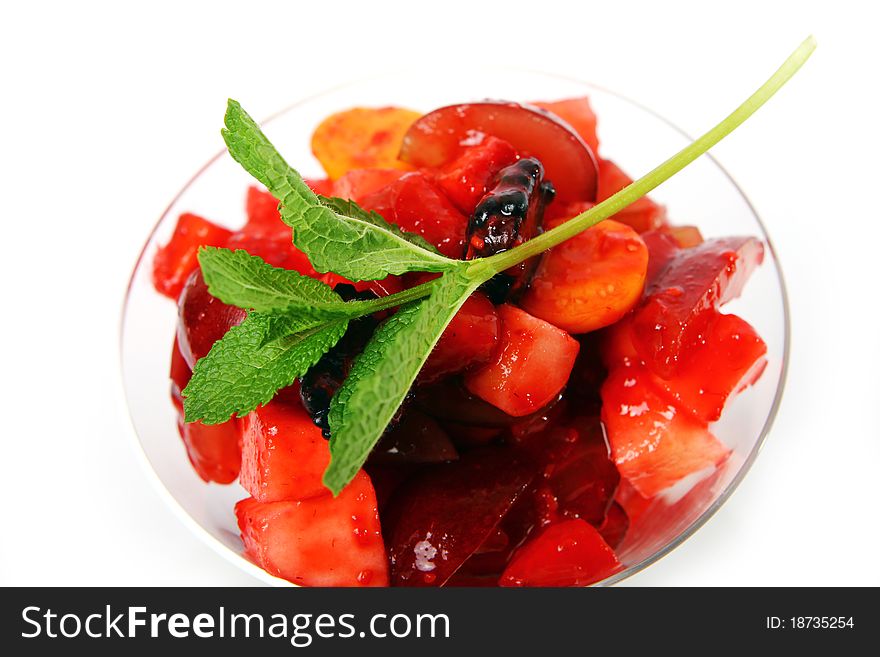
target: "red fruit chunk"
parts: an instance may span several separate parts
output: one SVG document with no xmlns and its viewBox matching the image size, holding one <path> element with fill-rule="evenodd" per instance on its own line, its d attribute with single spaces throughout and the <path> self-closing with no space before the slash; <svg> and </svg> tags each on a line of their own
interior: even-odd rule
<svg viewBox="0 0 880 657">
<path fill-rule="evenodd" d="M 717 314 L 710 323 L 703 341 L 695 345 L 670 379 L 664 379 L 649 372 L 651 383 L 658 390 L 665 393 L 676 406 L 688 411 L 706 422 L 718 421 L 728 398 L 756 382 L 766 366 L 766 344 L 749 324 L 737 316 Z M 620 363 L 641 363 L 633 347 L 630 321 L 624 320 L 610 328 L 604 337 L 602 345 L 603 360 L 609 368 Z"/>
<path fill-rule="evenodd" d="M 479 144 L 466 147 L 457 158 L 443 165 L 438 171 L 434 179 L 461 212 L 469 216 L 473 213 L 479 201 L 489 191 L 489 186 L 497 174 L 504 168 L 517 161 L 516 151 L 508 142 L 491 136 L 484 136 Z"/>
<path fill-rule="evenodd" d="M 597 418 L 579 418 L 567 425 L 576 432 L 577 438 L 562 458 L 554 459 L 547 482 L 557 499 L 560 511 L 565 517 L 582 519 L 597 527 L 603 523 L 620 479 L 619 473 L 610 458 L 609 448 Z"/>
<path fill-rule="evenodd" d="M 291 231 L 290 227 L 282 222 L 278 208 L 279 204 L 278 200 L 270 193 L 253 186 L 248 188 L 246 199 L 246 212 L 247 220 L 245 225 L 239 232 L 254 238 L 269 238 L 280 239 L 285 238 L 289 243 Z"/>
<path fill-rule="evenodd" d="M 205 425 L 199 422 L 185 423 L 179 417 L 178 428 L 185 445 L 188 457 L 196 472 L 204 481 L 225 484 L 231 483 L 238 477 L 241 464 L 241 436 L 238 424 L 234 419 L 218 425 Z"/>
<path fill-rule="evenodd" d="M 269 502 L 287 500 L 297 500 L 328 494 L 328 490 L 322 483 L 323 474 L 330 461 L 329 447 L 321 432 L 301 404 L 287 404 L 272 402 L 247 414 L 243 422 L 241 485 L 259 502 Z"/>
<path fill-rule="evenodd" d="M 293 245 L 289 227 L 285 234 L 279 234 L 275 236 L 263 236 L 243 231 L 235 234 L 230 238 L 226 246 L 233 250 L 242 249 L 253 255 L 258 256 L 273 266 L 296 271 L 304 275 L 316 278 L 320 276 L 313 268 L 307 256 Z"/>
<path fill-rule="evenodd" d="M 630 227 L 612 220 L 606 220 L 553 248 L 543 256 L 528 288 L 520 301 L 520 305 L 530 313 L 572 333 L 585 333 L 615 323 L 639 301 L 642 295 L 648 263 L 648 251 L 638 234 Z"/>
<path fill-rule="evenodd" d="M 411 480 L 396 492 L 385 518 L 391 562 L 391 581 L 396 586 L 442 586 L 486 540 L 534 476 L 534 469 L 517 460 L 511 450 L 504 448 L 485 448 L 467 453 L 458 461 L 433 467 Z"/>
<path fill-rule="evenodd" d="M 333 587 L 388 586 L 388 566 L 378 518 L 375 494 L 369 477 L 361 471 L 347 487 L 335 498 L 329 494 L 304 500 L 261 503 L 251 498 L 237 502 L 235 509 L 246 555 L 269 573 L 300 585 Z"/>
<path fill-rule="evenodd" d="M 445 330 L 426 362 L 419 376 L 419 381 L 423 383 L 432 382 L 449 375 L 463 371 L 471 367 L 487 362 L 493 356 L 500 328 L 500 321 L 493 305 L 486 296 L 480 293 L 474 293 L 465 302 Z"/>
<path fill-rule="evenodd" d="M 704 342 L 695 346 L 670 379 L 666 380 L 656 376 L 651 378 L 655 386 L 666 393 L 677 407 L 690 411 L 698 418 L 708 422 L 718 421 L 729 397 L 741 391 L 755 382 L 766 367 L 766 345 L 750 324 L 735 315 L 718 315 L 709 328 Z"/>
<path fill-rule="evenodd" d="M 321 178 L 319 179 L 305 179 L 304 181 L 315 194 L 329 196 L 333 194 L 334 185 L 334 181 L 328 178 Z"/>
<path fill-rule="evenodd" d="M 346 173 L 333 183 L 332 196 L 353 200 L 359 203 L 362 199 L 399 180 L 406 172 L 401 170 L 393 169 L 355 169 Z"/>
<path fill-rule="evenodd" d="M 646 197 L 642 197 L 615 215 L 613 219 L 630 226 L 640 233 L 663 226 L 666 222 L 665 208 Z M 599 172 L 598 193 L 597 201 L 604 201 L 634 181 L 610 160 L 600 160 L 598 167 Z"/>
<path fill-rule="evenodd" d="M 552 524 L 517 550 L 498 582 L 500 586 L 539 587 L 586 586 L 608 577 L 620 568 L 620 564 L 614 552 L 603 539 L 599 532 L 585 521 L 574 519 Z"/>
<path fill-rule="evenodd" d="M 601 359 L 606 368 L 613 369 L 617 364 L 640 363 L 639 359 L 632 342 L 631 323 L 632 314 L 623 318 L 622 320 L 602 331 L 600 342 L 600 351 Z"/>
<path fill-rule="evenodd" d="M 581 97 L 551 102 L 535 102 L 534 105 L 550 112 L 564 121 L 575 131 L 592 150 L 594 154 L 598 154 L 599 142 L 596 129 L 597 123 L 597 118 L 591 107 L 587 97 Z"/>
<path fill-rule="evenodd" d="M 403 230 L 420 235 L 435 246 L 444 254 L 453 258 L 460 258 L 463 253 L 468 219 L 455 207 L 438 186 L 421 173 L 414 172 L 405 175 L 395 182 L 374 193 L 363 198 L 361 204 L 366 209 L 375 211 L 388 221 L 396 224 Z"/>
<path fill-rule="evenodd" d="M 589 146 L 566 124 L 551 114 L 538 108 L 511 102 L 487 102 L 447 106 L 434 111 L 415 121 L 404 136 L 399 158 L 417 167 L 440 167 L 458 158 L 464 148 L 481 134 L 490 135 L 509 142 L 521 156 L 538 158 L 545 168 L 545 179 L 553 182 L 559 199 L 563 201 L 581 200 L 594 201 L 596 197 L 598 172 L 595 156 Z"/>
<path fill-rule="evenodd" d="M 188 383 L 192 373 L 179 349 L 178 342 L 175 337 L 170 366 L 171 392 L 172 401 L 178 413 L 178 429 L 185 446 L 189 460 L 200 477 L 207 482 L 230 483 L 238 477 L 241 463 L 241 437 L 238 422 L 234 419 L 219 425 L 204 425 L 200 423 L 183 423 L 183 402 L 182 391 Z"/>
<path fill-rule="evenodd" d="M 670 378 L 687 352 L 703 339 L 715 315 L 713 311 L 723 304 L 738 296 L 751 273 L 763 260 L 763 246 L 756 238 L 730 237 L 709 240 L 695 247 L 679 251 L 666 267 L 646 289 L 646 299 L 633 315 L 633 343 L 637 352 L 651 370 L 663 378 Z"/>
<path fill-rule="evenodd" d="M 564 387 L 574 364 L 579 348 L 579 343 L 564 331 L 508 303 L 497 308 L 502 324 L 501 334 L 496 354 L 488 364 L 475 371 L 466 374 L 464 380 L 467 390 L 512 416 L 521 417 L 529 414 L 550 403 Z"/>
<path fill-rule="evenodd" d="M 232 232 L 196 215 L 184 213 L 179 218 L 173 234 L 169 242 L 158 250 L 153 261 L 153 283 L 156 291 L 176 301 L 189 276 L 198 266 L 197 254 L 199 246 L 225 246 Z"/>
<path fill-rule="evenodd" d="M 682 411 L 651 386 L 649 373 L 640 365 L 620 365 L 611 372 L 601 391 L 603 400 L 602 419 L 606 428 L 613 458 L 622 476 L 626 478 L 642 496 L 651 497 L 693 473 L 716 466 L 727 458 L 729 450 L 709 432 L 707 424 Z"/>
<path fill-rule="evenodd" d="M 181 294 L 178 305 L 179 320 L 177 338 L 180 350 L 188 366 L 192 369 L 197 360 L 207 355 L 214 343 L 225 335 L 229 328 L 241 324 L 247 313 L 242 309 L 225 304 L 210 294 L 200 269 L 192 274 Z"/>
</svg>

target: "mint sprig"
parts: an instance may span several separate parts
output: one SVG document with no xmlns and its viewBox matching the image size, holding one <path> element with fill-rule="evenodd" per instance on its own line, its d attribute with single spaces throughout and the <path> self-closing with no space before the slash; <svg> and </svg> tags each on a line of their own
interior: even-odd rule
<svg viewBox="0 0 880 657">
<path fill-rule="evenodd" d="M 300 174 L 287 164 L 250 116 L 243 110 L 237 101 L 229 99 L 225 120 L 225 127 L 221 132 L 232 157 L 267 188 L 280 202 L 281 219 L 293 229 L 294 244 L 308 256 L 313 267 L 320 273 L 332 272 L 353 280 L 376 280 L 413 271 L 446 272 L 462 264 L 443 256 L 377 215 L 360 209 L 349 208 L 347 214 L 341 214 L 335 210 L 345 211 L 335 199 L 321 199 L 308 188 Z"/>
<path fill-rule="evenodd" d="M 400 309 L 379 327 L 331 402 L 330 417 L 332 458 L 323 483 L 336 495 L 353 478 L 384 431 L 446 326 L 470 294 L 490 277 L 567 240 L 625 208 L 687 166 L 739 126 L 781 88 L 813 53 L 816 41 L 810 36 L 754 94 L 711 130 L 632 184 L 573 219 L 515 248 L 484 259 L 462 262 L 448 259 L 380 218 L 346 201 L 317 197 L 285 161 L 238 103 L 230 99 L 223 134 L 232 156 L 280 200 L 282 219 L 293 228 L 295 242 L 319 272 L 332 271 L 353 280 L 373 280 L 410 271 L 442 272 L 442 278 L 376 301 L 344 302 L 321 289 L 310 298 L 308 285 L 236 254 L 217 249 L 201 262 L 209 290 L 228 303 L 269 313 L 252 312 L 241 326 L 231 329 L 196 366 L 191 382 L 184 391 L 187 421 L 223 422 L 234 413 L 241 415 L 270 400 L 274 392 L 300 376 L 342 337 L 349 319 L 399 305 Z"/>
</svg>

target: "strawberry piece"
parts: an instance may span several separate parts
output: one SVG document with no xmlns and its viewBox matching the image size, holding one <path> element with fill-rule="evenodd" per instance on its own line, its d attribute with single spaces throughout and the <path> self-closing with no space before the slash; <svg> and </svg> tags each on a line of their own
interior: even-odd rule
<svg viewBox="0 0 880 657">
<path fill-rule="evenodd" d="M 251 185 L 247 192 L 245 208 L 247 220 L 245 225 L 239 232 L 255 237 L 284 239 L 289 242 L 291 235 L 291 228 L 282 221 L 279 210 L 279 202 L 270 192 Z M 315 193 L 329 196 L 333 195 L 334 183 L 328 179 L 305 179 L 306 183 Z"/>
<path fill-rule="evenodd" d="M 231 483 L 238 477 L 241 464 L 241 435 L 238 423 L 234 420 L 215 425 L 205 425 L 200 422 L 186 423 L 179 416 L 178 421 L 178 429 L 185 445 L 188 457 L 196 472 L 204 481 L 225 484 Z"/>
<path fill-rule="evenodd" d="M 497 342 L 500 329 L 500 321 L 494 306 L 484 294 L 474 293 L 462 306 L 444 331 L 418 376 L 421 383 L 428 383 L 486 362 L 492 357 Z"/>
<path fill-rule="evenodd" d="M 251 497 L 236 503 L 235 510 L 246 555 L 269 573 L 300 585 L 334 587 L 388 586 L 388 565 L 380 528 L 375 495 L 370 479 L 364 472 L 360 472 L 336 498 L 329 494 L 304 500 L 261 503 Z"/>
<path fill-rule="evenodd" d="M 204 481 L 225 484 L 231 483 L 238 477 L 241 464 L 241 436 L 239 423 L 234 419 L 220 425 L 204 425 L 199 422 L 186 424 L 183 420 L 183 402 L 182 391 L 190 380 L 192 373 L 180 350 L 177 338 L 175 338 L 171 359 L 170 372 L 172 401 L 178 413 L 178 431 L 183 441 L 190 461 L 197 473 Z"/>
<path fill-rule="evenodd" d="M 709 325 L 704 339 L 693 347 L 670 379 L 664 379 L 648 371 L 647 375 L 653 386 L 678 407 L 691 413 L 697 418 L 707 422 L 717 422 L 728 399 L 756 382 L 766 366 L 766 345 L 752 326 L 737 316 L 717 314 Z M 609 368 L 619 363 L 641 363 L 633 346 L 630 321 L 625 320 L 608 329 L 602 344 L 603 360 Z"/>
<path fill-rule="evenodd" d="M 579 348 L 579 343 L 564 331 L 508 303 L 497 308 L 502 324 L 500 338 L 495 354 L 488 364 L 472 372 L 465 374 L 464 380 L 467 390 L 512 416 L 521 417 L 530 414 L 551 402 L 564 387 L 572 370 Z"/>
<path fill-rule="evenodd" d="M 152 276 L 155 289 L 160 293 L 172 299 L 177 300 L 189 276 L 198 266 L 197 253 L 200 246 L 225 246 L 232 232 L 195 214 L 183 213 L 179 218 L 171 238 L 167 244 L 159 248 L 154 258 Z"/>
<path fill-rule="evenodd" d="M 670 378 L 675 372 L 680 362 L 694 346 L 703 340 L 719 306 L 738 296 L 751 273 L 763 260 L 763 246 L 756 238 L 730 237 L 709 240 L 695 247 L 678 251 L 667 265 L 646 288 L 646 299 L 633 315 L 632 334 L 633 344 L 640 357 L 652 371 L 664 378 Z"/>
<path fill-rule="evenodd" d="M 622 476 L 626 478 L 642 496 L 651 497 L 691 474 L 718 465 L 726 459 L 731 451 L 709 432 L 707 424 L 682 411 L 651 386 L 650 376 L 640 364 L 620 365 L 611 371 L 601 390 L 603 400 L 602 419 L 606 428 L 613 458 Z"/>
<path fill-rule="evenodd" d="M 583 520 L 573 519 L 552 524 L 517 550 L 498 582 L 501 587 L 540 587 L 585 586 L 604 579 L 618 570 L 621 565 L 616 556 L 597 530 Z"/>
<path fill-rule="evenodd" d="M 398 586 L 442 586 L 487 539 L 535 475 L 534 468 L 515 458 L 511 450 L 499 447 L 474 450 L 452 463 L 433 466 L 408 482 L 396 492 L 384 519 L 388 538 L 392 584 Z"/>
<path fill-rule="evenodd" d="M 455 207 L 438 186 L 422 173 L 415 172 L 406 175 L 380 190 L 363 198 L 361 205 L 366 209 L 375 211 L 388 221 L 396 224 L 403 230 L 420 235 L 435 246 L 444 254 L 453 258 L 460 258 L 464 251 L 465 236 L 467 227 L 467 218 Z"/>
<path fill-rule="evenodd" d="M 296 271 L 304 275 L 319 278 L 320 276 L 312 266 L 307 256 L 293 245 L 289 227 L 285 233 L 279 233 L 274 236 L 242 231 L 234 234 L 229 240 L 225 247 L 233 250 L 242 249 L 253 255 L 261 258 L 271 265 L 282 268 Z"/>
<path fill-rule="evenodd" d="M 297 500 L 327 494 L 328 490 L 322 483 L 323 474 L 330 461 L 329 447 L 320 430 L 300 403 L 284 404 L 276 400 L 258 408 L 247 415 L 243 422 L 241 485 L 259 502 L 269 502 L 287 500 Z"/>
<path fill-rule="evenodd" d="M 364 198 L 399 180 L 407 172 L 396 169 L 354 169 L 345 174 L 333 183 L 332 196 L 352 200 L 359 203 Z"/>
<path fill-rule="evenodd" d="M 648 251 L 638 234 L 630 227 L 612 220 L 606 220 L 555 247 L 544 255 L 520 304 L 529 313 L 573 333 L 585 333 L 615 323 L 639 301 L 643 290 L 648 263 Z"/>
<path fill-rule="evenodd" d="M 545 110 L 536 107 L 510 102 L 485 101 L 478 103 L 460 104 L 440 108 L 422 117 L 413 123 L 404 136 L 400 153 L 401 159 L 417 167 L 439 167 L 457 158 L 465 148 L 481 135 L 489 135 L 508 141 L 521 156 L 537 158 L 545 168 L 545 178 L 554 184 L 558 198 L 563 201 L 585 200 L 595 202 L 597 185 L 597 167 L 594 153 L 570 126 Z"/>
<path fill-rule="evenodd" d="M 599 144 L 597 133 L 597 118 L 587 97 L 580 97 L 551 102 L 535 102 L 531 104 L 550 112 L 561 119 L 571 127 L 584 141 L 592 150 L 594 154 L 598 154 Z"/>
<path fill-rule="evenodd" d="M 209 293 L 200 269 L 197 269 L 191 276 L 181 294 L 178 306 L 179 318 L 177 336 L 180 351 L 191 370 L 197 361 L 208 354 L 214 343 L 225 335 L 229 328 L 241 324 L 247 314 L 245 310 L 225 304 Z"/>
<path fill-rule="evenodd" d="M 640 233 L 663 226 L 666 222 L 665 208 L 644 196 L 613 216 L 615 220 L 630 226 Z M 605 200 L 633 182 L 634 181 L 615 164 L 609 160 L 600 160 L 598 169 L 599 175 L 597 202 Z"/>
<path fill-rule="evenodd" d="M 304 179 L 304 181 L 311 190 L 316 194 L 327 196 L 332 196 L 334 188 L 334 181 L 329 178 L 319 178 L 317 179 L 314 178 L 310 179 Z"/>
<path fill-rule="evenodd" d="M 245 225 L 239 232 L 254 238 L 262 238 L 285 239 L 290 242 L 291 228 L 282 222 L 279 211 L 279 202 L 271 193 L 254 186 L 250 186 L 247 192 L 245 209 L 247 218 Z"/>
<path fill-rule="evenodd" d="M 466 147 L 458 157 L 440 167 L 435 176 L 434 180 L 463 214 L 471 216 L 479 201 L 489 191 L 489 186 L 500 171 L 517 160 L 516 150 L 507 142 L 491 136 L 483 136 L 482 141 L 477 145 Z"/>
<path fill-rule="evenodd" d="M 656 387 L 666 393 L 677 407 L 688 410 L 698 418 L 708 422 L 713 422 L 719 419 L 728 398 L 753 384 L 760 376 L 766 366 L 766 344 L 749 324 L 736 315 L 719 315 L 711 324 L 703 343 L 696 345 L 670 379 L 652 376 L 652 381 Z"/>
</svg>

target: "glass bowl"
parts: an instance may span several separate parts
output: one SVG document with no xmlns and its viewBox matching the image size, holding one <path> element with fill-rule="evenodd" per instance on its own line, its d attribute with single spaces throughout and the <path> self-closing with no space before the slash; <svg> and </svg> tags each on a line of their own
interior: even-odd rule
<svg viewBox="0 0 880 657">
<path fill-rule="evenodd" d="M 767 245 L 765 262 L 751 278 L 742 297 L 725 307 L 753 324 L 768 345 L 768 366 L 757 384 L 734 399 L 712 431 L 734 452 L 724 467 L 701 480 L 686 480 L 654 500 L 639 533 L 629 536 L 618 552 L 625 569 L 599 584 L 614 584 L 655 562 L 697 530 L 728 498 L 752 464 L 775 416 L 784 384 L 789 342 L 789 319 L 784 284 L 774 251 L 760 219 L 739 187 L 715 160 L 706 155 L 652 193 L 654 199 L 666 205 L 673 224 L 696 224 L 706 237 L 755 234 Z M 177 318 L 176 305 L 154 291 L 151 282 L 152 259 L 159 245 L 168 241 L 180 213 L 190 211 L 233 229 L 243 225 L 245 191 L 254 181 L 223 150 L 198 171 L 173 200 L 148 238 L 135 267 L 125 300 L 121 334 L 122 379 L 137 440 L 162 495 L 189 527 L 224 557 L 262 581 L 275 585 L 289 584 L 264 572 L 244 557 L 233 510 L 234 503 L 248 495 L 237 483 L 227 486 L 204 483 L 191 468 L 176 429 L 175 411 L 169 397 L 168 363 Z M 516 100 L 551 100 L 588 95 L 599 118 L 600 151 L 636 178 L 687 144 L 692 139 L 670 122 L 631 100 L 584 82 L 533 72 L 500 70 L 414 74 L 390 74 L 347 84 L 290 106 L 265 122 L 265 131 L 284 156 L 306 177 L 323 175 L 309 148 L 311 131 L 327 114 L 354 106 L 398 105 L 424 111 L 448 104 L 490 98 Z M 220 130 L 223 108 L 218 106 L 215 127 Z"/>
</svg>

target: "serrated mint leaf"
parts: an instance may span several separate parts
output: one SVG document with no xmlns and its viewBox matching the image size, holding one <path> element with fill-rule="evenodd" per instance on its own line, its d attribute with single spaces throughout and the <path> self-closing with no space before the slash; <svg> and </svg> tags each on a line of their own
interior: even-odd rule
<svg viewBox="0 0 880 657">
<path fill-rule="evenodd" d="M 352 200 L 318 195 L 320 202 L 324 205 L 332 209 L 340 216 L 361 219 L 391 232 L 411 243 L 424 249 L 440 255 L 440 251 L 432 244 L 418 234 L 410 233 L 387 221 L 377 212 L 365 210 Z"/>
<path fill-rule="evenodd" d="M 232 415 L 242 416 L 271 400 L 278 390 L 292 384 L 296 378 L 303 376 L 344 334 L 348 324 L 348 319 L 331 320 L 301 331 L 296 317 L 282 318 L 251 312 L 240 326 L 231 328 L 222 339 L 215 343 L 208 355 L 196 362 L 191 380 L 183 391 L 186 422 L 201 421 L 206 424 L 217 424 L 229 420 Z M 273 327 L 270 322 L 288 321 L 282 330 L 287 333 L 297 332 L 264 344 L 265 335 L 269 329 L 280 330 L 277 324 Z"/>
<path fill-rule="evenodd" d="M 379 279 L 412 271 L 444 272 L 456 267 L 459 263 L 422 246 L 385 221 L 380 222 L 359 208 L 355 216 L 344 216 L 335 210 L 331 201 L 327 206 L 309 189 L 300 175 L 286 163 L 253 120 L 236 101 L 230 99 L 222 132 L 231 156 L 264 185 L 279 200 L 282 220 L 293 228 L 294 244 L 307 255 L 313 267 L 319 272 L 333 272 L 355 281 Z"/>
<path fill-rule="evenodd" d="M 272 266 L 259 257 L 242 250 L 232 250 L 214 247 L 201 247 L 198 257 L 202 272 L 210 293 L 225 303 L 242 308 L 254 310 L 261 313 L 286 312 L 296 309 L 313 309 L 320 311 L 323 304 L 330 308 L 346 303 L 327 284 L 294 271 Z"/>
<path fill-rule="evenodd" d="M 434 346 L 457 311 L 479 283 L 457 272 L 452 272 L 440 278 L 430 297 L 403 307 L 379 327 L 361 355 L 357 357 L 347 378 L 332 400 L 329 413 L 331 462 L 323 478 L 324 484 L 337 495 L 356 474 L 397 411 Z"/>
</svg>

